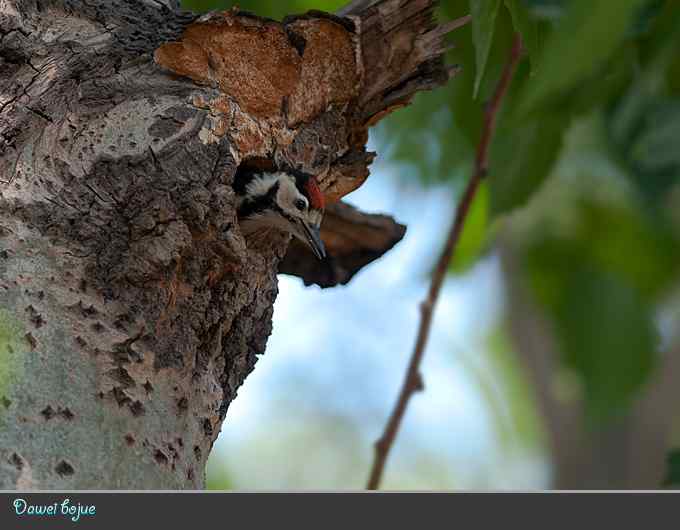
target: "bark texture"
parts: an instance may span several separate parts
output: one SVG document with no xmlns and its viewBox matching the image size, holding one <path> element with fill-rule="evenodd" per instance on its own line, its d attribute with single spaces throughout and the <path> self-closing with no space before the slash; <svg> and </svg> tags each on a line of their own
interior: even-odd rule
<svg viewBox="0 0 680 530">
<path fill-rule="evenodd" d="M 0 0 L 0 488 L 88 489 L 115 488 L 202 488 L 205 464 L 230 403 L 266 345 L 277 288 L 277 270 L 288 249 L 289 237 L 276 232 L 245 241 L 238 228 L 231 181 L 238 164 L 258 158 L 289 163 L 319 175 L 328 202 L 334 203 L 365 181 L 373 154 L 366 151 L 367 128 L 386 113 L 407 103 L 416 91 L 444 83 L 452 72 L 441 60 L 445 30 L 432 22 L 432 0 L 383 0 L 372 6 L 354 3 L 343 17 L 314 12 L 277 22 L 235 11 L 201 17 L 178 11 L 174 1 Z M 347 281 L 359 268 L 387 250 L 403 236 L 403 226 L 335 204 L 323 229 L 338 264 L 330 280 L 314 271 L 303 248 L 292 246 L 282 269 L 302 276 L 308 281 L 329 284 Z"/>
</svg>

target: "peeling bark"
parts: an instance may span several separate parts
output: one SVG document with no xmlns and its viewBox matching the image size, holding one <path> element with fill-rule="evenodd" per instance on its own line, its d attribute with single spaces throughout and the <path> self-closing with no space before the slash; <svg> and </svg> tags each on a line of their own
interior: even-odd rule
<svg viewBox="0 0 680 530">
<path fill-rule="evenodd" d="M 314 12 L 277 22 L 234 11 L 199 18 L 179 10 L 173 1 L 0 0 L 0 489 L 202 488 L 205 464 L 230 402 L 266 345 L 277 288 L 276 272 L 287 251 L 289 236 L 275 233 L 245 242 L 238 227 L 231 181 L 239 163 L 256 157 L 287 162 L 323 176 L 320 183 L 329 202 L 335 202 L 365 181 L 373 154 L 366 151 L 367 128 L 386 113 L 407 103 L 415 92 L 445 82 L 450 74 L 441 61 L 443 30 L 433 25 L 431 0 L 385 0 L 372 7 L 355 7 L 343 17 Z M 331 208 L 323 230 L 337 256 L 336 282 L 343 282 L 401 238 L 404 229 L 387 219 L 365 216 L 339 204 Z M 293 272 L 313 281 L 309 259 L 302 256 Z M 300 250 L 291 245 L 290 262 Z M 355 232 L 361 241 L 349 244 Z"/>
<path fill-rule="evenodd" d="M 347 204 L 340 202 L 329 207 L 325 214 L 321 234 L 330 258 L 326 262 L 317 260 L 308 246 L 297 240 L 292 240 L 285 257 L 279 265 L 279 272 L 301 277 L 306 285 L 316 284 L 324 288 L 348 283 L 360 269 L 382 256 L 402 239 L 406 231 L 406 226 L 397 223 L 386 215 L 366 214 Z"/>
</svg>

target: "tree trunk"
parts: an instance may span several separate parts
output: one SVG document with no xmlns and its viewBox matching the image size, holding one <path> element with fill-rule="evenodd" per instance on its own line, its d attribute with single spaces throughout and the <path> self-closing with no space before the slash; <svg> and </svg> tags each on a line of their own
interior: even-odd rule
<svg viewBox="0 0 680 530">
<path fill-rule="evenodd" d="M 277 232 L 247 242 L 238 230 L 231 181 L 237 166 L 245 160 L 287 161 L 319 175 L 328 202 L 333 203 L 365 181 L 373 154 L 365 151 L 367 128 L 390 111 L 408 103 L 414 92 L 444 83 L 452 72 L 442 62 L 444 28 L 433 25 L 431 0 L 384 0 L 377 3 L 354 2 L 339 16 L 314 12 L 279 23 L 236 11 L 201 17 L 178 11 L 174 1 L 0 0 L 0 397 L 0 489 L 201 488 L 206 461 L 231 401 L 266 345 L 277 288 L 277 269 L 287 252 L 289 237 Z M 394 245 L 404 233 L 393 221 L 366 216 L 336 204 L 326 235 L 342 227 L 364 234 L 357 243 L 340 241 L 342 267 L 322 277 L 303 247 L 292 246 L 283 269 L 328 286 L 348 279 L 356 270 Z"/>
</svg>

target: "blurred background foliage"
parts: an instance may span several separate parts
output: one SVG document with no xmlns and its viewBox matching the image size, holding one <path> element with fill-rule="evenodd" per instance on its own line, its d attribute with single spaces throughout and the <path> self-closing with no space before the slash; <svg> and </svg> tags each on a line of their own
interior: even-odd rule
<svg viewBox="0 0 680 530">
<path fill-rule="evenodd" d="M 444 21 L 472 13 L 472 23 L 452 34 L 447 60 L 464 68 L 445 88 L 419 95 L 411 106 L 393 114 L 372 130 L 372 141 L 384 161 L 390 185 L 414 193 L 415 188 L 433 189 L 448 198 L 442 219 L 428 227 L 436 233 L 425 260 L 431 267 L 458 195 L 470 174 L 475 148 L 479 140 L 485 103 L 494 89 L 509 53 L 515 31 L 523 36 L 526 58 L 519 68 L 500 115 L 496 137 L 492 145 L 489 177 L 476 197 L 451 272 L 451 285 L 473 278 L 484 262 L 498 262 L 501 285 L 496 296 L 503 301 L 500 317 L 487 326 L 481 352 L 456 355 L 482 399 L 501 446 L 506 432 L 516 444 L 540 449 L 550 478 L 522 482 L 530 487 L 651 487 L 664 479 L 656 468 L 679 438 L 675 405 L 678 395 L 662 385 L 677 386 L 674 360 L 680 352 L 678 275 L 680 259 L 680 4 L 675 0 L 441 0 L 437 15 Z M 327 411 L 297 425 L 289 440 L 267 440 L 280 460 L 309 457 L 299 444 L 327 444 L 344 424 Z M 430 470 L 429 479 L 390 482 L 395 487 L 520 487 L 491 479 L 449 481 L 440 477 L 447 472 L 432 449 L 407 456 Z M 336 11 L 346 0 L 241 0 L 239 7 L 274 19 L 312 9 Z M 367 469 L 371 454 L 361 443 L 375 437 L 384 418 L 377 414 L 369 437 L 353 433 L 325 457 Z M 635 472 L 630 462 L 631 438 L 645 430 L 662 440 L 636 459 L 648 459 L 657 479 Z M 615 469 L 585 472 L 570 482 L 561 481 L 561 466 L 587 467 L 599 450 Z M 209 473 L 209 485 L 218 488 L 245 486 L 229 479 L 229 465 L 215 459 Z M 183 0 L 183 7 L 196 11 L 230 8 L 233 4 L 225 0 Z M 634 411 L 660 392 L 664 396 L 641 421 Z M 300 485 L 295 482 L 261 480 L 262 487 Z M 350 478 L 332 483 L 333 487 L 362 487 Z M 562 423 L 566 411 L 578 417 L 577 423 Z M 258 458 L 246 450 L 229 458 Z M 422 293 L 428 269 L 418 278 Z M 328 483 L 309 481 L 308 487 L 321 487 Z M 406 458 L 400 449 L 391 459 Z M 503 466 L 483 473 L 502 472 Z"/>
</svg>

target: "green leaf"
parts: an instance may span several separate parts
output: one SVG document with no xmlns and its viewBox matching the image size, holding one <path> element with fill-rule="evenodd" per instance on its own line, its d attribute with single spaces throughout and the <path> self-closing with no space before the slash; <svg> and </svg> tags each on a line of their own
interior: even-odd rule
<svg viewBox="0 0 680 530">
<path fill-rule="evenodd" d="M 536 232 L 531 241 L 531 275 L 538 273 L 537 293 L 545 304 L 552 307 L 557 303 L 565 277 L 572 275 L 574 263 L 588 263 L 591 267 L 617 278 L 632 288 L 647 302 L 653 304 L 672 286 L 677 277 L 680 260 L 680 246 L 671 226 L 635 208 L 609 204 L 602 204 L 590 199 L 571 206 L 556 204 L 551 213 L 555 219 L 544 219 L 535 228 Z"/>
<path fill-rule="evenodd" d="M 607 124 L 612 143 L 623 164 L 627 166 L 631 180 L 651 205 L 655 205 L 662 201 L 668 191 L 680 182 L 680 157 L 677 140 L 680 136 L 680 96 L 674 93 L 672 71 L 678 56 L 677 50 L 680 45 L 680 29 L 674 24 L 666 30 L 657 25 L 653 45 L 648 47 L 648 62 L 643 70 L 639 71 L 625 94 L 611 107 Z M 663 22 L 670 18 L 675 22 L 680 22 L 677 12 L 675 18 L 665 16 Z"/>
<path fill-rule="evenodd" d="M 504 0 L 506 7 L 510 12 L 514 29 L 522 36 L 524 46 L 528 51 L 533 69 L 537 56 L 538 57 L 541 45 L 541 27 L 538 21 L 533 19 L 527 7 L 522 0 Z"/>
<path fill-rule="evenodd" d="M 662 486 L 666 488 L 671 488 L 676 489 L 680 488 L 680 449 L 675 449 L 668 454 L 666 460 L 666 474 Z"/>
<path fill-rule="evenodd" d="M 621 44 L 632 20 L 643 0 L 574 0 L 568 4 L 567 12 L 558 21 L 555 30 L 549 37 L 541 52 L 536 65 L 537 73 L 524 96 L 521 105 L 522 112 L 529 112 L 574 86 L 593 72 L 596 67 L 604 62 Z"/>
<path fill-rule="evenodd" d="M 492 211 L 494 215 L 502 214 L 524 205 L 534 192 L 538 190 L 551 171 L 561 149 L 564 134 L 570 122 L 568 115 L 560 114 L 556 112 L 544 115 L 526 124 L 505 128 L 497 134 L 491 152 L 490 174 Z"/>
<path fill-rule="evenodd" d="M 655 106 L 645 115 L 641 132 L 633 143 L 631 149 L 631 158 L 633 162 L 642 172 L 647 173 L 661 172 L 669 170 L 680 174 L 680 149 L 678 149 L 678 141 L 680 137 L 680 100 L 672 100 Z"/>
<path fill-rule="evenodd" d="M 629 88 L 626 94 L 618 102 L 611 113 L 609 124 L 610 132 L 615 143 L 627 150 L 634 138 L 649 108 L 666 93 L 664 73 L 670 55 L 664 50 L 646 71 L 638 75 Z"/>
<path fill-rule="evenodd" d="M 628 89 L 638 67 L 638 48 L 632 43 L 623 43 L 611 57 L 600 66 L 596 67 L 594 72 L 585 78 L 572 90 L 562 98 L 555 100 L 552 107 L 543 109 L 543 112 L 570 108 L 573 115 L 582 115 L 601 107 L 610 105 Z"/>
<path fill-rule="evenodd" d="M 419 179 L 426 184 L 457 179 L 461 174 L 461 167 L 466 166 L 466 177 L 469 173 L 467 167 L 474 151 L 471 142 L 463 136 L 458 124 L 461 116 L 452 116 L 447 99 L 451 96 L 445 89 L 419 93 L 414 100 L 414 104 L 391 114 L 374 128 L 372 132 L 384 147 L 384 152 L 388 153 L 392 161 L 400 163 L 400 168 L 394 174 L 406 177 L 411 180 Z"/>
<path fill-rule="evenodd" d="M 472 18 L 472 26 L 473 40 L 475 47 L 476 71 L 473 94 L 476 99 L 478 93 L 488 60 L 494 33 L 496 20 L 500 4 L 500 0 L 470 0 L 470 10 Z"/>
<path fill-rule="evenodd" d="M 666 0 L 647 0 L 635 18 L 629 30 L 629 35 L 637 37 L 648 34 L 652 29 L 655 20 L 659 15 Z"/>
<path fill-rule="evenodd" d="M 587 417 L 594 422 L 602 422 L 623 411 L 633 396 L 647 379 L 654 365 L 656 338 L 652 317 L 653 311 L 632 288 L 613 276 L 589 267 L 574 264 L 575 270 L 568 279 L 564 298 L 556 313 L 558 334 L 565 354 L 566 363 L 581 376 L 584 386 Z"/>
<path fill-rule="evenodd" d="M 565 363 L 579 376 L 583 386 L 587 416 L 591 421 L 602 422 L 624 411 L 651 373 L 656 358 L 657 336 L 654 321 L 657 304 L 677 279 L 680 250 L 677 240 L 669 229 L 665 234 L 663 226 L 649 220 L 636 207 L 611 204 L 600 199 L 588 198 L 571 205 L 555 202 L 547 217 L 541 215 L 526 243 L 524 270 L 534 293 L 551 319 Z"/>
<path fill-rule="evenodd" d="M 489 192 L 487 182 L 482 182 L 479 187 L 471 205 L 455 253 L 454 258 L 450 265 L 451 272 L 458 273 L 466 272 L 477 260 L 484 250 L 487 240 L 489 221 Z"/>
<path fill-rule="evenodd" d="M 551 316 L 565 365 L 574 371 L 582 382 L 586 416 L 591 423 L 602 423 L 623 412 L 651 373 L 655 360 L 656 335 L 653 320 L 653 307 L 644 300 L 636 290 L 615 274 L 601 268 L 579 255 L 576 248 L 563 241 L 549 241 L 532 249 L 529 255 L 529 268 L 533 286 Z"/>
<path fill-rule="evenodd" d="M 490 97 L 508 55 L 512 37 L 512 25 L 509 11 L 500 10 L 496 19 L 494 36 L 477 100 L 472 99 L 475 77 L 475 49 L 473 42 L 471 23 L 456 31 L 452 38 L 456 45 L 447 55 L 447 63 L 464 65 L 463 70 L 445 88 L 419 93 L 414 99 L 413 105 L 391 114 L 373 129 L 373 133 L 388 147 L 382 149 L 400 162 L 408 163 L 408 170 L 398 172 L 418 178 L 425 183 L 440 181 L 454 182 L 470 176 L 470 168 L 483 123 L 483 100 Z M 441 7 L 443 20 L 455 19 L 468 13 L 468 2 L 458 3 L 446 2 Z"/>
<path fill-rule="evenodd" d="M 596 266 L 613 274 L 632 287 L 647 301 L 652 302 L 666 291 L 675 279 L 677 274 L 677 265 L 680 260 L 680 250 L 671 228 L 655 219 L 651 220 L 637 210 L 613 206 L 605 207 L 587 202 L 580 208 L 581 224 L 579 237 L 585 244 L 581 250 L 582 256 L 591 260 Z"/>
<path fill-rule="evenodd" d="M 550 20 L 554 20 L 557 19 L 563 15 L 565 9 L 564 5 L 566 0 L 521 0 L 530 10 L 533 15 L 539 18 Z"/>
</svg>

